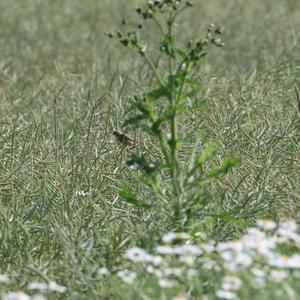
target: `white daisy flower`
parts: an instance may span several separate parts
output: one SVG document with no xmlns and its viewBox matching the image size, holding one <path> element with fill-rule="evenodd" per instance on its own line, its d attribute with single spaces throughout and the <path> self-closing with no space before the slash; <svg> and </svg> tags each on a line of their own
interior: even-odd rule
<svg viewBox="0 0 300 300">
<path fill-rule="evenodd" d="M 228 276 L 230 275 L 223 277 L 222 288 L 224 290 L 237 290 L 241 287 L 242 283 L 242 282 L 238 277 L 234 276 Z"/>
<path fill-rule="evenodd" d="M 221 299 L 232 300 L 238 300 L 239 298 L 238 299 L 237 295 L 230 291 L 226 290 L 219 290 L 216 292 L 216 296 Z"/>
<path fill-rule="evenodd" d="M 30 283 L 29 283 L 27 287 L 28 289 L 33 290 L 38 290 L 43 291 L 48 289 L 48 284 L 44 282 L 39 282 L 35 281 Z"/>
<path fill-rule="evenodd" d="M 22 292 L 10 292 L 6 294 L 4 294 L 3 300 L 30 300 L 31 297 L 28 295 Z"/>
<path fill-rule="evenodd" d="M 276 228 L 277 227 L 276 223 L 270 220 L 266 219 L 267 220 L 258 220 L 257 222 L 257 226 L 262 229 L 265 230 L 272 230 Z"/>
<path fill-rule="evenodd" d="M 50 290 L 61 293 L 65 293 L 67 290 L 67 288 L 66 287 L 59 284 L 54 281 L 50 281 L 48 285 L 49 290 Z"/>
<path fill-rule="evenodd" d="M 190 237 L 187 233 L 181 232 L 170 232 L 166 234 L 165 234 L 162 239 L 164 243 L 171 243 L 175 240 L 180 239 L 189 239 Z"/>
<path fill-rule="evenodd" d="M 288 272 L 281 270 L 273 270 L 270 272 L 269 279 L 275 282 L 281 282 L 288 277 Z"/>
<path fill-rule="evenodd" d="M 9 277 L 5 274 L 0 274 L 0 283 L 6 283 L 10 281 Z"/>
<path fill-rule="evenodd" d="M 145 262 L 150 260 L 151 258 L 151 257 L 144 249 L 137 247 L 131 247 L 133 248 L 128 249 L 125 256 L 130 260 L 134 262 Z"/>
<path fill-rule="evenodd" d="M 129 271 L 128 269 L 124 269 L 124 270 L 119 271 L 118 270 L 117 275 L 124 283 L 129 284 L 133 284 L 137 276 L 138 275 L 134 272 Z"/>
</svg>

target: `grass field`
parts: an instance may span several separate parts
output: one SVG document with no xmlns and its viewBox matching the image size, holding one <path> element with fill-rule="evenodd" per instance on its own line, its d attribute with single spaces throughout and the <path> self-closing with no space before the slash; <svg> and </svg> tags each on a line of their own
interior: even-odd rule
<svg viewBox="0 0 300 300">
<path fill-rule="evenodd" d="M 142 174 L 125 165 L 132 154 L 142 154 L 158 161 L 162 155 L 160 147 L 156 140 L 141 129 L 132 128 L 127 132 L 138 141 L 137 147 L 123 149 L 112 134 L 114 128 L 122 129 L 126 112 L 135 95 L 149 90 L 149 70 L 141 58 L 104 34 L 119 27 L 124 16 L 131 22 L 135 22 L 134 8 L 145 1 L 91 0 L 44 1 L 40 0 L 0 0 L 0 7 L 0 296 L 4 299 L 44 299 L 33 295 L 43 295 L 47 299 L 217 299 L 300 299 L 300 259 L 297 255 L 288 267 L 279 263 L 270 263 L 281 275 L 265 285 L 253 287 L 246 271 L 228 270 L 243 281 L 243 288 L 223 288 L 226 292 L 232 291 L 233 295 L 218 295 L 222 279 L 228 273 L 215 256 L 219 248 L 212 254 L 218 267 L 203 267 L 202 263 L 194 261 L 193 270 L 199 273 L 196 278 L 189 279 L 188 272 L 178 275 L 171 273 L 180 267 L 177 254 L 170 254 L 171 281 L 157 282 L 154 276 L 145 271 L 145 252 L 137 266 L 128 259 L 128 249 L 137 246 L 159 258 L 156 247 L 164 243 L 173 243 L 165 235 L 176 230 L 168 213 L 170 206 L 158 201 L 150 188 L 144 185 Z M 205 186 L 194 222 L 179 239 L 190 239 L 197 244 L 215 245 L 246 237 L 248 228 L 256 226 L 257 220 L 267 219 L 277 222 L 300 219 L 300 113 L 296 103 L 295 87 L 300 88 L 300 2 L 296 0 L 211 1 L 195 0 L 194 7 L 182 15 L 176 29 L 180 41 L 185 42 L 203 32 L 212 23 L 225 26 L 226 30 L 222 38 L 226 45 L 221 49 L 212 49 L 195 76 L 204 87 L 195 97 L 200 103 L 200 108 L 188 111 L 178 119 L 182 144 L 178 155 L 182 164 L 188 161 L 195 149 L 201 150 L 211 143 L 219 143 L 219 150 L 210 163 L 220 164 L 224 158 L 234 155 L 239 158 L 239 164 L 228 173 L 208 182 Z M 291 223 L 278 223 L 287 238 L 292 231 L 288 247 L 279 242 L 279 250 L 292 256 L 300 252 L 300 239 Z M 120 189 L 125 184 L 131 187 L 147 207 L 131 204 L 120 197 Z M 149 26 L 144 33 L 149 42 L 156 42 L 157 32 Z M 196 236 L 198 231 L 206 233 L 203 239 Z M 30 284 L 39 282 L 38 286 L 30 288 Z"/>
</svg>

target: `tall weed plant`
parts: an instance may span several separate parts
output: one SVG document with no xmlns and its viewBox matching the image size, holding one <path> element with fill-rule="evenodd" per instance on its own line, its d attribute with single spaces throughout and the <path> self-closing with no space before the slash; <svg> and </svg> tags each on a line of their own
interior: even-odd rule
<svg viewBox="0 0 300 300">
<path fill-rule="evenodd" d="M 160 158 L 154 161 L 146 154 L 139 155 L 135 154 L 127 163 L 142 176 L 141 181 L 147 185 L 155 196 L 156 202 L 150 204 L 140 199 L 128 184 L 123 185 L 120 195 L 127 201 L 133 204 L 146 209 L 155 209 L 162 219 L 166 218 L 173 230 L 192 230 L 202 210 L 211 204 L 202 201 L 202 196 L 205 188 L 209 182 L 226 173 L 239 162 L 236 157 L 226 159 L 219 165 L 214 164 L 213 160 L 218 150 L 218 144 L 210 144 L 203 147 L 198 151 L 197 146 L 187 162 L 180 159 L 179 153 L 184 142 L 181 138 L 184 134 L 180 130 L 179 117 L 193 109 L 199 109 L 200 105 L 194 99 L 203 90 L 203 86 L 195 76 L 212 46 L 222 48 L 224 44 L 221 39 L 224 27 L 216 27 L 212 24 L 207 28 L 207 32 L 197 40 L 186 42 L 178 40 L 175 29 L 179 17 L 188 9 L 193 7 L 192 1 L 158 0 L 156 1 L 146 1 L 145 5 L 136 9 L 140 22 L 132 30 L 125 30 L 128 26 L 125 20 L 123 22 L 124 28 L 114 33 L 108 33 L 109 37 L 118 39 L 121 44 L 130 49 L 135 50 L 140 57 L 148 66 L 151 73 L 147 92 L 136 93 L 125 116 L 124 128 L 135 128 L 151 136 L 158 143 L 161 154 Z M 148 44 L 145 38 L 143 29 L 148 26 L 156 26 L 160 35 L 158 44 Z M 157 49 L 156 53 L 153 49 Z"/>
</svg>

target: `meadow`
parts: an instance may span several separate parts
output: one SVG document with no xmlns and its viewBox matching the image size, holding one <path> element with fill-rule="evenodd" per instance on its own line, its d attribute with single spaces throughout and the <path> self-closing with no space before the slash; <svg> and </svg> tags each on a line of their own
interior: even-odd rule
<svg viewBox="0 0 300 300">
<path fill-rule="evenodd" d="M 211 47 L 192 73 L 193 80 L 183 82 L 200 87 L 185 100 L 175 123 L 169 113 L 167 101 L 163 98 L 151 113 L 165 117 L 154 131 L 150 114 L 143 124 L 134 123 L 133 104 L 143 102 L 143 95 L 153 96 L 158 80 L 141 53 L 120 44 L 118 38 L 109 38 L 107 33 L 115 33 L 120 28 L 138 28 L 136 7 L 145 7 L 147 1 L 91 0 L 44 1 L 40 0 L 0 0 L 0 280 L 0 298 L 6 300 L 23 299 L 300 299 L 300 232 L 298 227 L 300 212 L 300 107 L 295 91 L 300 88 L 300 2 L 296 0 L 215 0 L 211 1 L 195 0 L 192 7 L 183 12 L 174 25 L 174 33 L 180 47 L 204 35 L 213 22 L 215 31 L 223 25 L 222 41 L 225 47 Z M 159 50 L 159 30 L 147 19 L 140 32 L 157 69 L 163 77 L 169 69 L 159 62 L 169 55 Z M 125 147 L 118 142 L 113 134 L 114 129 L 124 131 L 136 141 L 135 147 Z M 176 81 L 171 87 L 177 93 Z"/>
</svg>

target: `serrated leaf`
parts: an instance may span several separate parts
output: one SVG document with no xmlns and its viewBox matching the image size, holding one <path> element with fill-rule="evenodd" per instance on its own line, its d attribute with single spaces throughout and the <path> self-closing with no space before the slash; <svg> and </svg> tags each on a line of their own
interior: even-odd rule
<svg viewBox="0 0 300 300">
<path fill-rule="evenodd" d="M 208 177 L 211 178 L 218 176 L 220 174 L 226 174 L 234 167 L 239 163 L 239 159 L 235 157 L 230 158 L 226 159 L 225 159 L 222 164 L 221 167 L 215 167 L 217 166 L 212 167 L 211 171 L 209 173 Z"/>
<path fill-rule="evenodd" d="M 236 157 L 233 157 L 225 159 L 220 169 L 221 172 L 225 174 L 229 172 L 231 169 L 237 165 L 238 165 L 239 161 L 240 160 Z"/>
<path fill-rule="evenodd" d="M 147 100 L 152 101 L 158 100 L 158 99 L 162 97 L 166 97 L 169 98 L 170 96 L 170 92 L 168 88 L 164 86 L 162 86 L 157 89 L 155 89 L 148 93 L 146 97 L 147 97 Z"/>
<path fill-rule="evenodd" d="M 210 144 L 205 148 L 197 158 L 196 162 L 197 164 L 197 166 L 201 166 L 205 163 L 210 159 L 215 156 L 216 152 L 217 152 L 218 148 L 216 144 Z"/>
<path fill-rule="evenodd" d="M 186 61 L 190 58 L 189 57 L 188 53 L 183 50 L 182 50 L 178 48 L 175 49 L 175 50 L 178 55 L 185 61 Z"/>
</svg>

